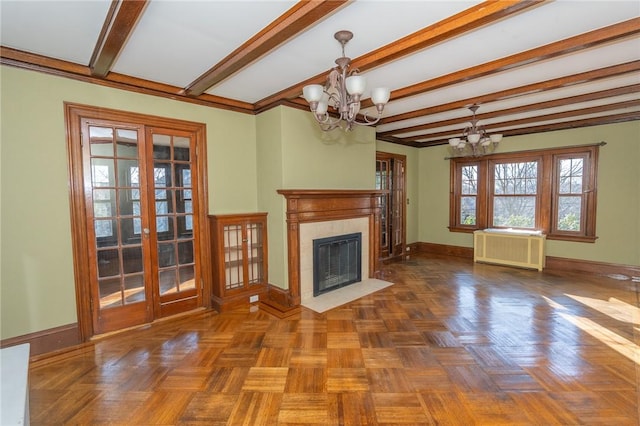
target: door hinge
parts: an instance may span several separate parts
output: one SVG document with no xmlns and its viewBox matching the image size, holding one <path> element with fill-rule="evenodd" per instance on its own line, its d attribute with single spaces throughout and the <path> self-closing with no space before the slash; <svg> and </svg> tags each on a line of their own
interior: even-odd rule
<svg viewBox="0 0 640 426">
<path fill-rule="evenodd" d="M 202 277 L 200 278 L 201 284 L 201 290 L 205 289 L 204 288 L 204 281 Z"/>
</svg>

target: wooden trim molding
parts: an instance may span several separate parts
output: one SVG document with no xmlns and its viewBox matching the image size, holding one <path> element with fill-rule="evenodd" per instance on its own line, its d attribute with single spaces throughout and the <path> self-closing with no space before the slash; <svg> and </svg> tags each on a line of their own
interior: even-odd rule
<svg viewBox="0 0 640 426">
<path fill-rule="evenodd" d="M 92 106 L 65 102 L 64 106 L 67 142 L 67 146 L 72 246 L 76 295 L 77 325 L 80 341 L 85 342 L 95 335 L 89 280 L 90 273 L 89 268 L 90 263 L 87 230 L 89 226 L 86 216 L 82 145 L 82 119 L 99 121 L 104 120 L 138 126 L 141 130 L 154 128 L 167 129 L 191 133 L 196 141 L 196 148 L 197 191 L 194 198 L 194 211 L 199 225 L 198 236 L 200 243 L 194 252 L 198 260 L 199 274 L 202 279 L 202 306 L 209 307 L 211 299 L 211 255 L 209 245 L 209 233 L 207 217 L 208 196 L 207 183 L 206 145 L 206 125 L 201 123 Z M 157 311 L 154 315 L 158 317 L 175 313 L 170 308 L 163 312 Z M 194 302 L 193 309 L 199 307 Z"/>
<path fill-rule="evenodd" d="M 77 322 L 36 332 L 1 340 L 0 343 L 0 348 L 8 347 L 26 343 L 30 344 L 30 356 L 32 357 L 46 353 L 56 351 L 80 344 L 81 342 L 79 330 Z"/>
<path fill-rule="evenodd" d="M 546 261 L 545 270 L 550 270 L 570 272 L 586 273 L 604 276 L 612 275 L 624 279 L 625 276 L 629 279 L 640 277 L 640 266 L 627 265 L 577 259 L 564 258 L 560 257 L 546 256 Z M 473 248 L 421 242 L 409 244 L 412 247 L 411 252 L 435 254 L 473 259 Z M 416 252 L 412 249 L 416 246 Z"/>
<path fill-rule="evenodd" d="M 288 277 L 288 306 L 296 306 L 300 304 L 300 234 L 299 226 L 303 223 L 349 219 L 361 217 L 367 217 L 369 221 L 369 277 L 379 277 L 379 244 L 381 220 L 381 197 L 385 191 L 377 190 L 301 190 L 278 190 L 277 192 L 285 197 L 287 205 L 286 217 L 287 223 Z"/>
<path fill-rule="evenodd" d="M 473 248 L 430 243 L 422 242 L 418 242 L 416 245 L 418 253 L 423 253 L 436 254 L 466 258 L 473 259 Z"/>
<path fill-rule="evenodd" d="M 627 265 L 576 259 L 546 256 L 546 269 L 594 274 L 597 275 L 609 275 L 635 277 L 640 277 L 640 266 Z"/>
</svg>

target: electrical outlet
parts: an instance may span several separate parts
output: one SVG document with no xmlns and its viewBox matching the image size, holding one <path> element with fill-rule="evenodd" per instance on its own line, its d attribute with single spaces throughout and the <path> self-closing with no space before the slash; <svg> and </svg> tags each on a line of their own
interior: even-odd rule
<svg viewBox="0 0 640 426">
<path fill-rule="evenodd" d="M 249 297 L 249 303 L 254 303 L 259 301 L 259 295 L 253 295 Z"/>
</svg>

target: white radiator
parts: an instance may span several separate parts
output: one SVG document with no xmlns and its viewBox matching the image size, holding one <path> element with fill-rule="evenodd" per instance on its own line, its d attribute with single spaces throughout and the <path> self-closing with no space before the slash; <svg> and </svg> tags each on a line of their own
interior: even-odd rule
<svg viewBox="0 0 640 426">
<path fill-rule="evenodd" d="M 536 269 L 540 271 L 545 267 L 545 254 L 544 249 L 546 236 L 535 232 L 526 232 L 506 230 L 483 230 L 474 232 L 474 262 L 480 262 Z"/>
</svg>

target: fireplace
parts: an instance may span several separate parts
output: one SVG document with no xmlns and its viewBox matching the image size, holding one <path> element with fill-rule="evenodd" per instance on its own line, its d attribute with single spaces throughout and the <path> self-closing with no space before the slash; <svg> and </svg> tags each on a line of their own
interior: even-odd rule
<svg viewBox="0 0 640 426">
<path fill-rule="evenodd" d="M 361 281 L 361 269 L 362 233 L 353 233 L 349 234 L 317 239 L 313 239 L 313 293 L 314 297 L 331 291 Z"/>
<path fill-rule="evenodd" d="M 378 267 L 380 224 L 380 200 L 385 192 L 380 190 L 300 190 L 294 189 L 276 191 L 286 198 L 288 270 L 288 290 L 284 294 L 274 290 L 272 297 L 282 305 L 289 306 L 299 306 L 302 298 L 313 297 L 312 239 L 362 232 L 362 251 L 361 279 L 378 277 Z M 310 259 L 308 265 L 306 259 Z M 307 272 L 309 277 L 307 282 Z"/>
</svg>

